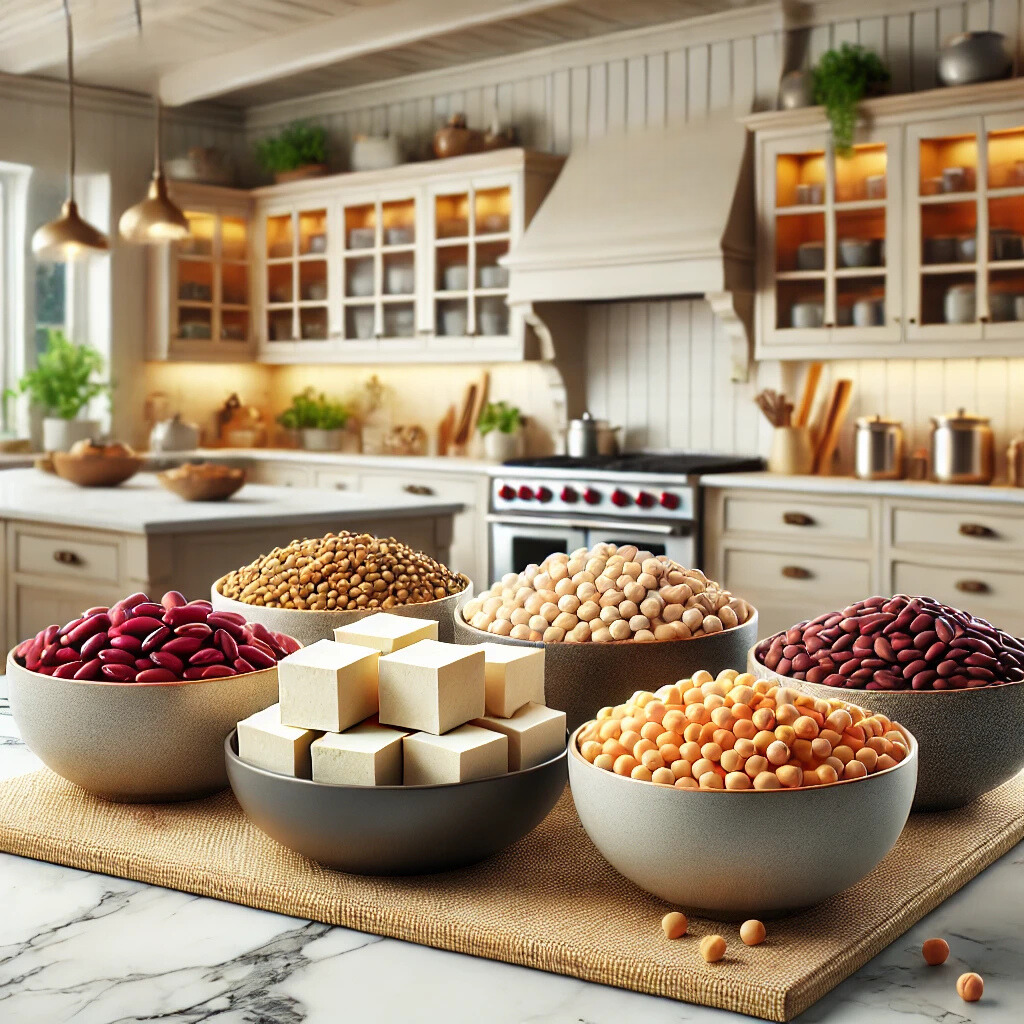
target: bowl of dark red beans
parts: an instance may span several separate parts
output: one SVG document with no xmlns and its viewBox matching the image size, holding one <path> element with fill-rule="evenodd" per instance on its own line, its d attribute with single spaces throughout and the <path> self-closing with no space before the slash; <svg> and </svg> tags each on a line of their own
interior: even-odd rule
<svg viewBox="0 0 1024 1024">
<path fill-rule="evenodd" d="M 749 670 L 760 677 L 777 676 L 795 687 L 820 697 L 850 699 L 903 724 L 919 740 L 920 758 L 914 810 L 942 810 L 963 806 L 1004 783 L 1024 769 L 1024 730 L 1012 724 L 1024 721 L 1024 642 L 984 619 L 930 597 L 899 594 L 891 597 L 873 596 L 804 621 L 759 642 L 748 653 Z M 841 757 L 871 756 L 849 748 L 840 752 Z"/>
<path fill-rule="evenodd" d="M 228 786 L 222 743 L 238 721 L 278 701 L 277 662 L 302 645 L 232 612 L 216 612 L 207 600 L 190 601 L 173 590 L 156 601 L 139 592 L 108 606 L 93 606 L 63 626 L 50 625 L 8 652 L 6 668 L 12 714 L 27 746 L 56 774 L 100 797 L 118 802 L 145 802 L 189 799 L 209 794 Z"/>
</svg>

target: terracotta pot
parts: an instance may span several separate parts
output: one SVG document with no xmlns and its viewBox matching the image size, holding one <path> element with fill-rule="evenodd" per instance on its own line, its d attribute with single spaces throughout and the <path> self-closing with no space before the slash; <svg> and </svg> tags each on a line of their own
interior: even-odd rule
<svg viewBox="0 0 1024 1024">
<path fill-rule="evenodd" d="M 275 183 L 280 184 L 326 175 L 327 169 L 326 164 L 319 163 L 305 165 L 287 171 L 275 172 L 274 177 Z"/>
<path fill-rule="evenodd" d="M 483 133 L 478 130 L 468 128 L 464 114 L 458 113 L 452 115 L 447 124 L 435 133 L 433 146 L 435 155 L 440 159 L 482 151 L 484 139 Z"/>
</svg>

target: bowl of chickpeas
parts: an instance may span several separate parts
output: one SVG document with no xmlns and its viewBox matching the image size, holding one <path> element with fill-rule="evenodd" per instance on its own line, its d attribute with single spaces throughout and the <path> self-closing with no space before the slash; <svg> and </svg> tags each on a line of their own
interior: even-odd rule
<svg viewBox="0 0 1024 1024">
<path fill-rule="evenodd" d="M 864 879 L 893 848 L 909 816 L 917 780 L 918 744 L 912 733 L 880 714 L 839 699 L 816 698 L 767 679 L 729 669 L 714 675 L 704 670 L 655 691 L 637 691 L 624 703 L 605 707 L 570 736 L 568 767 L 573 798 L 583 827 L 608 863 L 642 889 L 695 913 L 729 920 L 785 914 L 820 902 Z"/>
<path fill-rule="evenodd" d="M 757 636 L 758 618 L 755 608 L 700 572 L 631 545 L 600 544 L 568 553 L 556 553 L 519 573 L 509 573 L 478 597 L 468 601 L 455 613 L 455 642 L 466 644 L 497 643 L 544 648 L 548 705 L 565 712 L 570 730 L 582 724 L 600 704 L 609 704 L 634 687 L 637 677 L 658 685 L 676 680 L 704 667 L 716 671 L 742 663 Z"/>
</svg>

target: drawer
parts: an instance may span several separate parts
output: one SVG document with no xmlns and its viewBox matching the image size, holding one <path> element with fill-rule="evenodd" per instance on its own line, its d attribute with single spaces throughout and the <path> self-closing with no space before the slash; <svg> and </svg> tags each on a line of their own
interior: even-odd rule
<svg viewBox="0 0 1024 1024">
<path fill-rule="evenodd" d="M 724 557 L 724 583 L 733 592 L 745 598 L 754 593 L 770 592 L 787 601 L 804 594 L 823 610 L 830 605 L 820 600 L 823 596 L 838 595 L 844 604 L 870 594 L 872 587 L 871 563 L 867 560 L 832 557 L 800 553 L 767 552 L 740 548 L 727 548 Z"/>
<path fill-rule="evenodd" d="M 1024 511 L 1013 514 L 992 513 L 989 509 L 976 507 L 965 510 L 930 509 L 911 506 L 894 506 L 891 512 L 893 546 L 899 547 L 938 546 L 953 548 L 979 555 L 990 553 L 996 556 L 1016 552 L 1024 556 Z"/>
<path fill-rule="evenodd" d="M 26 575 L 43 575 L 110 583 L 116 583 L 119 579 L 120 546 L 115 540 L 105 541 L 23 531 L 17 531 L 14 542 L 15 571 Z"/>
<path fill-rule="evenodd" d="M 98 604 L 111 604 L 125 595 L 120 588 L 106 591 L 91 584 L 86 587 L 70 588 L 18 584 L 13 591 L 14 618 L 11 624 L 14 634 L 10 641 L 11 645 L 36 633 L 50 624 L 68 622 L 79 616 L 83 610 Z"/>
<path fill-rule="evenodd" d="M 358 491 L 360 487 L 360 478 L 358 474 L 337 470 L 317 470 L 315 474 L 315 487 L 323 489 L 329 489 L 345 491 Z"/>
<path fill-rule="evenodd" d="M 440 475 L 375 473 L 362 475 L 363 489 L 368 492 L 387 493 L 400 493 L 428 497 L 436 497 L 447 501 L 460 502 L 466 505 L 468 510 L 472 510 L 479 501 L 479 490 L 476 481 L 457 479 Z"/>
<path fill-rule="evenodd" d="M 247 472 L 251 481 L 275 486 L 294 487 L 304 487 L 311 486 L 313 478 L 312 473 L 304 467 L 284 462 L 277 463 L 271 462 L 255 461 Z"/>
<path fill-rule="evenodd" d="M 724 499 L 724 528 L 727 533 L 752 534 L 793 537 L 812 542 L 819 539 L 832 540 L 869 541 L 872 535 L 871 508 L 865 505 L 808 501 L 802 496 L 794 496 L 793 500 L 777 497 L 761 498 L 750 492 L 739 494 L 727 494 Z"/>
<path fill-rule="evenodd" d="M 999 627 L 1017 635 L 1024 635 L 1024 607 L 1021 603 L 1021 596 L 1024 592 L 1024 571 L 1016 572 L 951 566 L 932 563 L 922 564 L 897 559 L 892 566 L 893 591 L 908 594 L 924 594 L 987 619 Z"/>
</svg>

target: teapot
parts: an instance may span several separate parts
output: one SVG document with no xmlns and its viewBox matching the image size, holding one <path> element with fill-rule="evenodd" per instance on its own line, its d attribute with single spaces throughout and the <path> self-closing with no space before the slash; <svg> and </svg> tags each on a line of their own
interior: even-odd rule
<svg viewBox="0 0 1024 1024">
<path fill-rule="evenodd" d="M 194 450 L 198 447 L 200 431 L 197 425 L 182 421 L 180 414 L 176 414 L 170 419 L 159 421 L 153 426 L 149 438 L 149 447 L 152 452 L 164 452 Z"/>
</svg>

